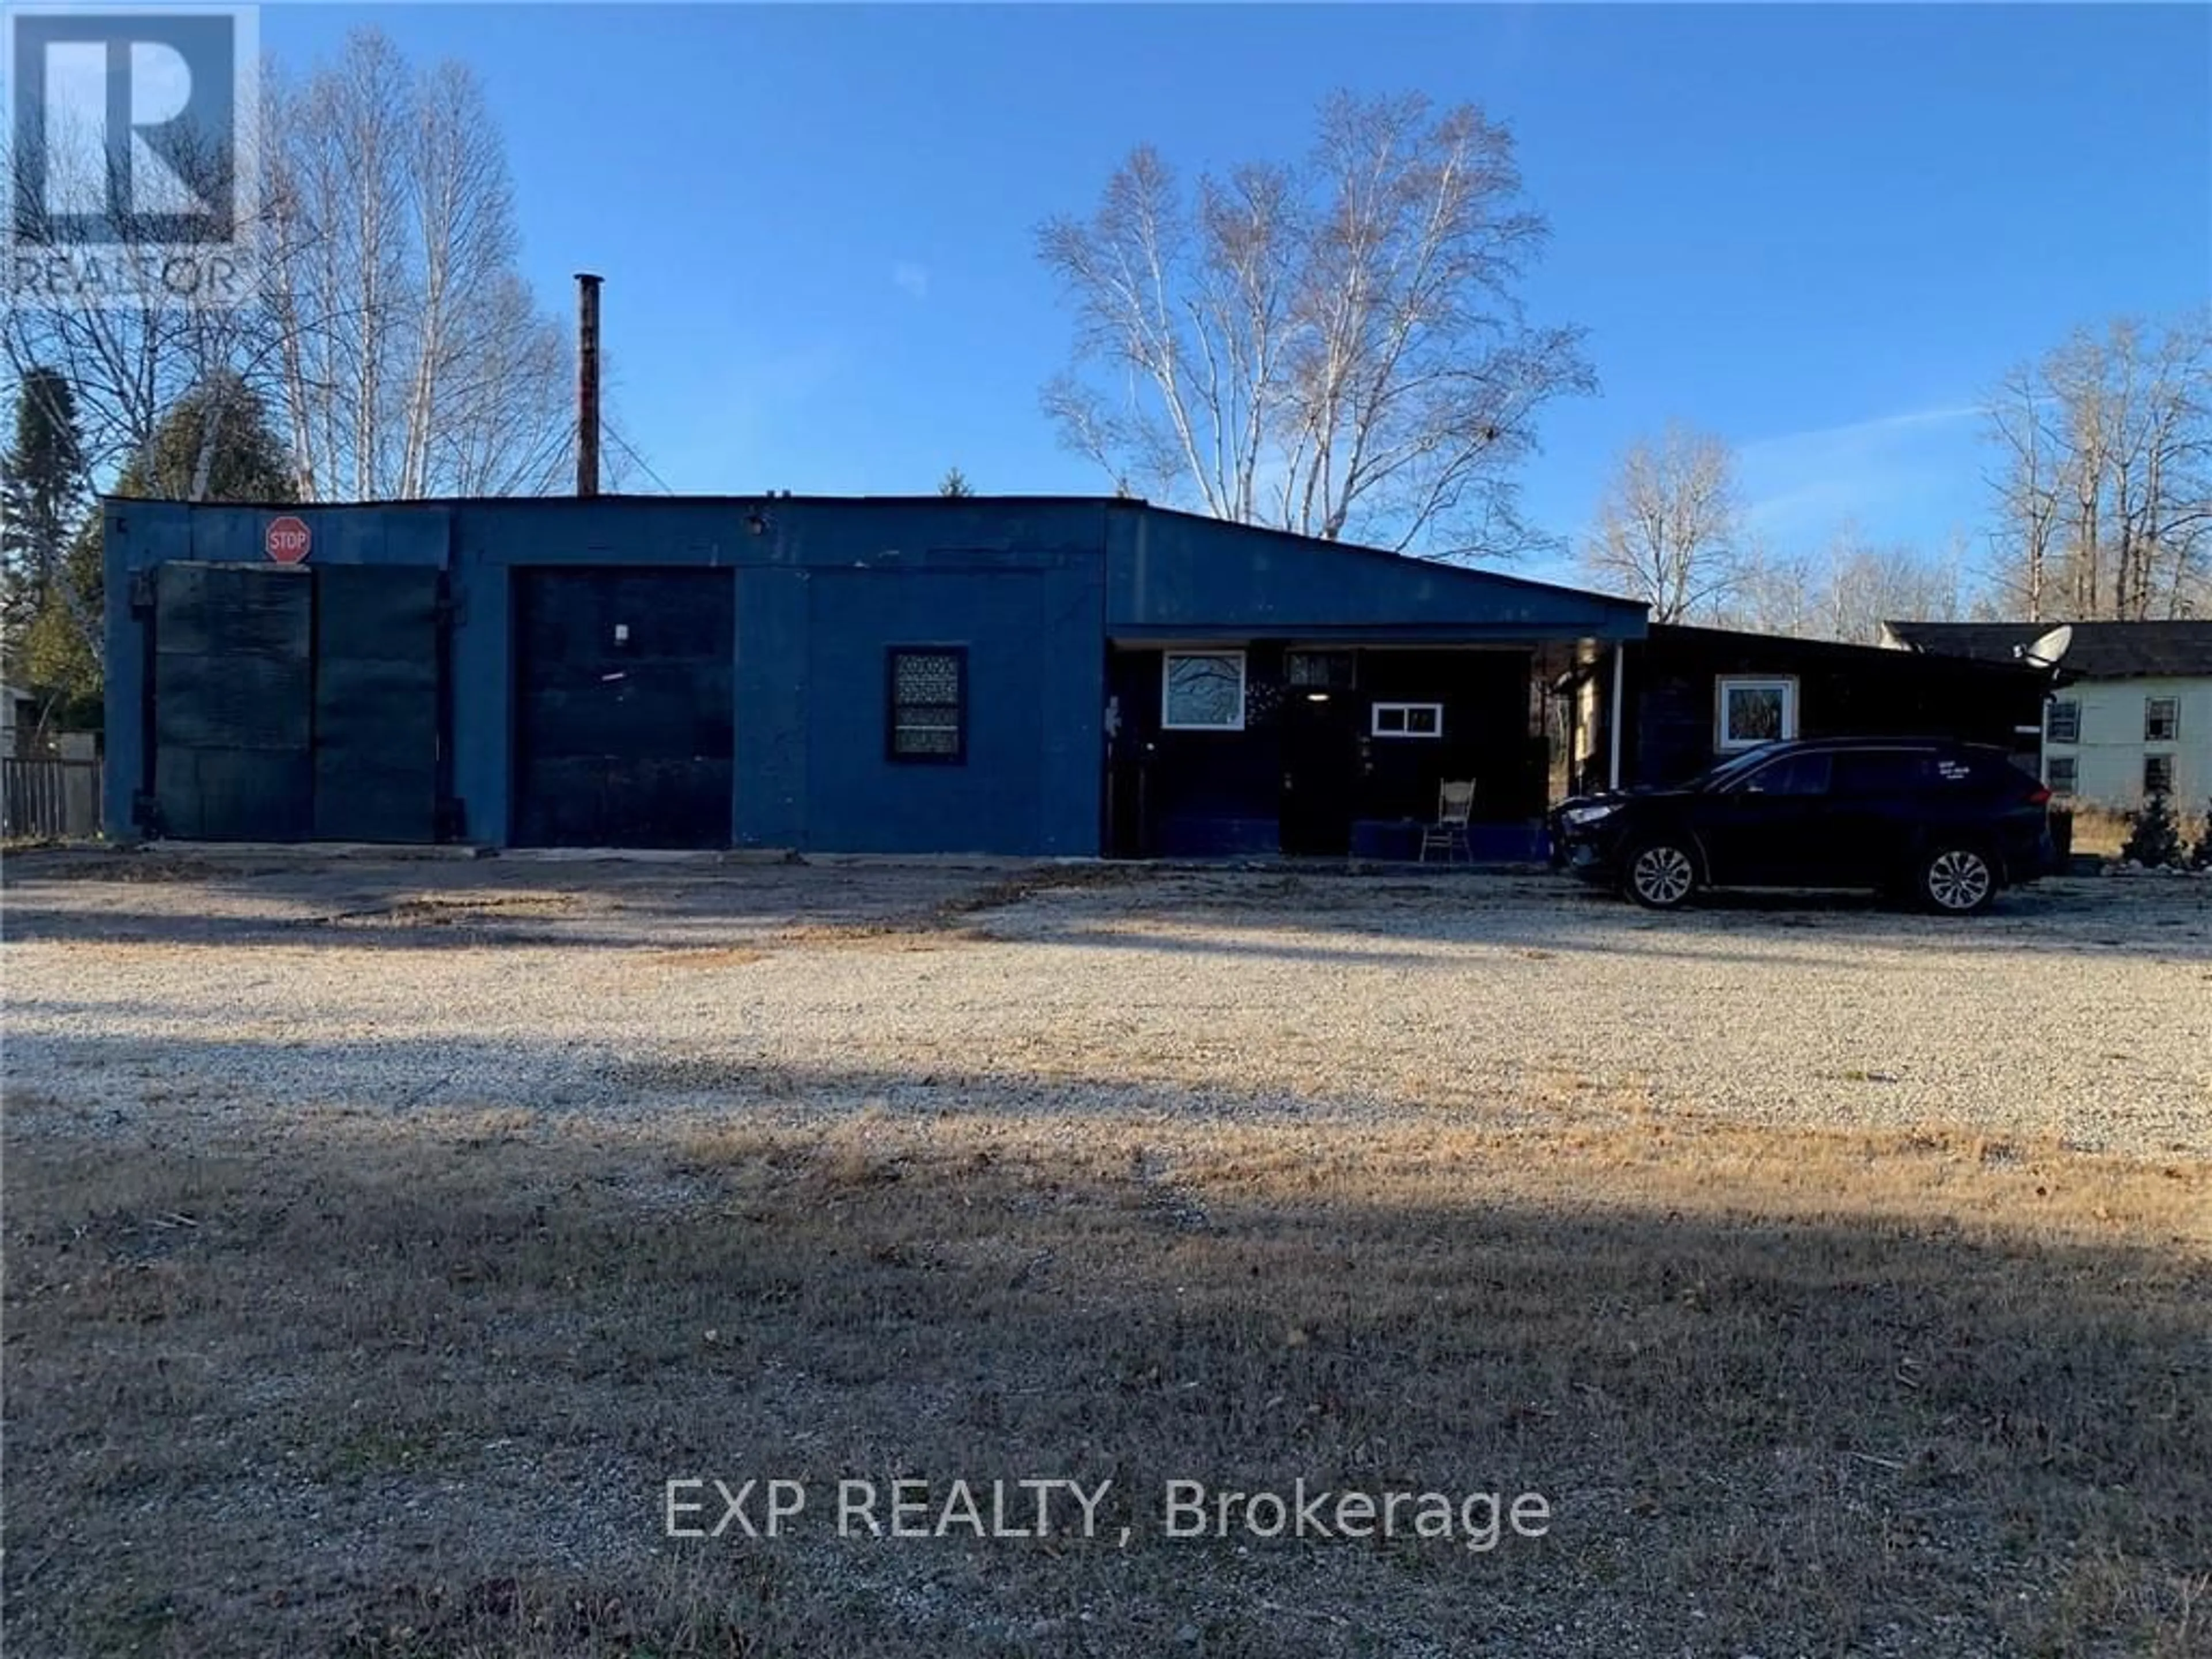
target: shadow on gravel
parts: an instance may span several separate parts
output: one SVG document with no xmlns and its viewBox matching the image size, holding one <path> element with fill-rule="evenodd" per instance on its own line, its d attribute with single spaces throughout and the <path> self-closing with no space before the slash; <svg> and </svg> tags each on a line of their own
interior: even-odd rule
<svg viewBox="0 0 2212 1659">
<path fill-rule="evenodd" d="M 652 864 L 333 860 L 324 865 L 242 869 L 198 863 L 140 879 L 41 873 L 11 862 L 1 927 L 9 940 L 219 947 L 337 945 L 363 949 L 437 950 L 494 945 L 651 949 L 714 943 L 717 929 L 755 938 L 785 929 L 871 932 L 940 930 L 975 908 L 1017 900 L 1042 888 L 1097 882 L 1091 870 L 1056 866 L 1013 874 L 951 866 L 831 869 L 777 866 L 702 866 L 674 872 Z"/>
<path fill-rule="evenodd" d="M 478 861 L 362 862 L 242 869 L 199 863 L 141 881 L 72 877 L 65 860 L 46 877 L 35 854 L 11 860 L 2 929 L 10 941 L 212 947 L 337 945 L 404 951 L 524 947 L 653 951 L 740 944 L 769 949 L 916 935 L 1116 949 L 1130 947 L 1413 969 L 1440 965 L 1435 957 L 1391 947 L 1418 945 L 1684 957 L 1701 961 L 1775 961 L 1757 943 L 1786 941 L 1793 962 L 1814 941 L 1958 951 L 2105 951 L 2212 960 L 2212 883 L 2098 880 L 2046 883 L 2007 893 L 1991 915 L 1966 920 L 1926 916 L 1857 894 L 1718 893 L 1678 914 L 1655 915 L 1564 876 L 1463 874 L 1424 878 L 1413 871 L 1352 876 L 1098 865 L 979 869 L 895 865 L 712 866 Z M 1298 934 L 1342 933 L 1352 949 L 1318 948 Z M 1168 923 L 1179 932 L 1141 932 L 1146 923 Z M 112 872 L 121 854 L 90 866 Z"/>
<path fill-rule="evenodd" d="M 1071 1139 L 953 1119 L 857 1128 L 549 1140 L 517 1125 L 448 1116 L 402 1135 L 307 1123 L 278 1145 L 12 1142 L 5 1170 L 10 1480 L 4 1595 L 12 1651 L 343 1655 L 1075 1654 L 1601 1656 L 1746 1653 L 2182 1655 L 2204 1651 L 2212 1442 L 2202 1227 L 2168 1243 L 2203 1177 L 1957 1162 L 1957 1150 L 1777 1140 L 1721 1185 L 1695 1156 L 1583 1139 L 1518 1160 L 1473 1143 L 1180 1139 L 1146 1125 Z M 1193 1540 L 1164 1536 L 1164 1483 L 1292 1493 L 1295 1480 L 1329 1492 L 1542 1494 L 1547 1534 L 1471 1552 L 1463 1519 L 1438 1538 L 1262 1537 L 1247 1505 Z M 838 1538 L 837 1481 L 926 1480 L 934 1526 L 951 1480 L 1110 1480 L 1097 1539 Z M 664 1537 L 670 1478 L 802 1480 L 809 1506 L 779 1539 Z M 2131 1242 L 2086 1243 L 2102 1214 Z M 1856 1166 L 1863 1190 L 1818 1185 Z"/>
<path fill-rule="evenodd" d="M 155 1115 L 185 1100 L 208 1099 L 216 1113 L 239 1109 L 400 1115 L 462 1105 L 521 1110 L 534 1118 L 686 1109 L 797 1114 L 827 1120 L 870 1108 L 924 1117 L 943 1112 L 1021 1119 L 1188 1115 L 1195 1103 L 1222 1101 L 1256 1114 L 1365 1109 L 1366 1096 L 1250 1095 L 1237 1090 L 1129 1078 L 1105 1088 L 1091 1078 L 971 1070 L 955 1064 L 925 1071 L 761 1062 L 727 1054 L 635 1058 L 639 1044 L 629 1036 L 553 1046 L 531 1038 L 239 1036 L 200 1038 L 149 1030 L 82 1035 L 45 1033 L 10 1039 L 10 1116 L 21 1123 L 54 1109 L 92 1124 Z M 10 1000 L 24 1018 L 45 1014 L 114 1025 L 163 1019 L 161 1006 L 137 1001 L 60 1003 Z M 100 1103 L 102 1090 L 116 1091 L 117 1107 Z"/>
<path fill-rule="evenodd" d="M 1460 884 L 1379 885 L 1363 896 L 1357 884 L 1279 877 L 1249 896 L 1223 884 L 1195 894 L 1136 890 L 1126 914 L 1254 933 L 1294 927 L 1369 938 L 1539 945 L 1555 949 L 1669 954 L 1669 945 L 1701 961 L 1773 959 L 1711 947 L 1712 941 L 1788 940 L 1797 962 L 1810 942 L 1976 952 L 2113 951 L 2193 960 L 2212 959 L 2212 882 L 2055 881 L 2008 891 L 1987 914 L 1966 919 L 1933 915 L 1859 893 L 1764 890 L 1709 892 L 1680 912 L 1653 913 L 1565 876 L 1463 878 Z"/>
</svg>

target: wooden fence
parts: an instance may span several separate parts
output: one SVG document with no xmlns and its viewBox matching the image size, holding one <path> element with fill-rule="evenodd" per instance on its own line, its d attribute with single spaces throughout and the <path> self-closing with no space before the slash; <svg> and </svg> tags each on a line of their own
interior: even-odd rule
<svg viewBox="0 0 2212 1659">
<path fill-rule="evenodd" d="M 0 835 L 9 840 L 60 840 L 88 839 L 99 835 L 101 823 L 101 763 L 96 760 L 46 757 L 0 757 Z"/>
</svg>

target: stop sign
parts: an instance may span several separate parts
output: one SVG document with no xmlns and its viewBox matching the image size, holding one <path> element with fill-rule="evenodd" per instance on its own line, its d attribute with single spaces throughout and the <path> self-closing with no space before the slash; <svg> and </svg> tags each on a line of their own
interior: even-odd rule
<svg viewBox="0 0 2212 1659">
<path fill-rule="evenodd" d="M 267 555 L 273 561 L 289 564 L 301 562 L 308 556 L 311 542 L 310 532 L 306 524 L 297 516 L 285 515 L 273 520 L 267 526 L 264 541 Z"/>
</svg>

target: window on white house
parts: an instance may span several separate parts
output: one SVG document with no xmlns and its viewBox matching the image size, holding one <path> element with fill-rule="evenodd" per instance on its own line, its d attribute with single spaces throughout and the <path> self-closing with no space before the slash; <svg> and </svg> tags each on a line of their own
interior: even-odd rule
<svg viewBox="0 0 2212 1659">
<path fill-rule="evenodd" d="M 2075 757 L 2048 757 L 2046 763 L 2046 783 L 2054 794 L 2070 795 L 2076 792 L 2078 779 L 2078 763 Z"/>
<path fill-rule="evenodd" d="M 2178 741 L 2179 699 L 2174 697 L 2147 697 L 2145 701 L 2144 741 L 2158 743 Z"/>
<path fill-rule="evenodd" d="M 1170 652 L 1164 655 L 1162 727 L 1167 730 L 1242 731 L 1245 723 L 1245 654 L 1241 651 L 1210 652 Z"/>
<path fill-rule="evenodd" d="M 1717 682 L 1715 748 L 1722 751 L 1741 750 L 1770 742 L 1793 738 L 1797 735 L 1796 681 L 1790 678 L 1723 678 Z"/>
<path fill-rule="evenodd" d="M 2045 738 L 2050 742 L 2073 744 L 2080 742 L 2080 703 L 2073 700 L 2055 700 L 2048 704 Z"/>
<path fill-rule="evenodd" d="M 1440 738 L 1443 706 L 1438 703 L 1378 702 L 1372 706 L 1370 732 L 1374 737 L 1398 738 Z"/>
<path fill-rule="evenodd" d="M 2172 795 L 2173 785 L 2173 757 L 2170 755 L 2154 755 L 2143 757 L 2142 787 L 2144 795 Z"/>
</svg>

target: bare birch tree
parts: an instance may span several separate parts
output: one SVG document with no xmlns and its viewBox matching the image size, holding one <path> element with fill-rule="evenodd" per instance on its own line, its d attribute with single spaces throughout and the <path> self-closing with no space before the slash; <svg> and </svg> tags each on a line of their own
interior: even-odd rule
<svg viewBox="0 0 2212 1659">
<path fill-rule="evenodd" d="M 234 377 L 276 413 L 301 500 L 539 493 L 561 487 L 573 452 L 572 354 L 565 328 L 541 307 L 517 270 L 513 194 L 501 143 L 477 81 L 465 67 L 447 63 L 418 74 L 379 32 L 353 34 L 338 59 L 297 82 L 265 69 L 260 101 L 263 198 L 258 208 L 264 282 L 252 304 L 204 307 L 155 291 L 129 307 L 9 308 L 0 320 L 0 345 L 16 379 L 42 366 L 60 371 L 75 390 L 88 471 L 103 484 L 144 454 L 168 413 L 217 377 Z M 227 398 L 195 401 L 210 424 L 192 477 L 204 481 L 220 449 Z"/>
<path fill-rule="evenodd" d="M 0 310 L 0 354 L 18 385 L 42 371 L 59 374 L 70 387 L 86 476 L 97 483 L 143 459 L 167 415 L 194 390 L 222 374 L 252 380 L 266 363 L 268 335 L 258 307 L 199 304 L 191 294 L 173 291 L 158 280 L 112 283 L 100 304 L 74 303 L 64 295 L 26 295 Z M 212 155 L 197 160 L 187 137 L 172 136 L 165 161 L 191 187 L 209 195 L 225 165 Z M 112 271 L 163 265 L 159 245 L 126 240 L 108 252 L 106 264 Z M 204 478 L 220 435 L 212 429 L 204 435 L 201 465 L 191 474 Z M 33 167 L 33 156 L 10 149 L 5 162 L 10 169 Z M 42 150 L 58 141 L 46 134 L 39 162 L 55 164 Z M 126 223 L 117 229 L 126 240 L 134 234 Z"/>
<path fill-rule="evenodd" d="M 1649 605 L 1654 622 L 1678 623 L 1713 617 L 1734 596 L 1742 579 L 1741 516 L 1732 453 L 1723 440 L 1671 422 L 1656 443 L 1639 439 L 1620 457 L 1599 507 L 1595 527 L 1581 550 L 1583 568 L 1596 584 Z"/>
<path fill-rule="evenodd" d="M 284 316 L 283 398 L 301 494 L 310 500 L 537 493 L 556 486 L 572 441 L 569 347 L 562 328 L 541 309 L 517 272 L 514 195 L 502 143 L 474 73 L 451 61 L 418 73 L 378 30 L 351 34 L 340 59 L 269 100 L 284 116 L 268 158 L 284 234 L 270 303 Z"/>
<path fill-rule="evenodd" d="M 1510 133 L 1470 105 L 1438 111 L 1419 95 L 1368 100 L 1339 93 L 1322 104 L 1312 152 L 1299 164 L 1246 163 L 1185 191 L 1157 151 L 1139 147 L 1113 174 L 1090 218 L 1054 217 L 1038 230 L 1038 251 L 1078 317 L 1076 364 L 1047 386 L 1043 403 L 1066 444 L 1115 478 L 1224 519 L 1438 555 L 1506 556 L 1532 543 L 1515 509 L 1514 468 L 1534 448 L 1535 416 L 1554 397 L 1595 389 L 1578 329 L 1530 325 L 1516 291 L 1547 239 L 1546 222 L 1524 203 Z"/>
<path fill-rule="evenodd" d="M 1788 636 L 1811 637 L 1819 630 L 1823 612 L 1815 562 L 1802 550 L 1786 550 L 1755 538 L 1746 542 L 1729 595 L 1718 611 L 1719 620 L 1729 628 Z"/>
<path fill-rule="evenodd" d="M 2100 333 L 2081 330 L 2043 358 L 2008 375 L 1992 407 L 1992 434 L 1998 449 L 1996 587 L 2031 618 L 2128 619 L 2212 613 L 2212 313 L 2196 313 L 2159 328 L 2133 319 L 2116 319 Z"/>
<path fill-rule="evenodd" d="M 2051 410 L 2037 369 L 2024 366 L 2008 375 L 1989 409 L 1991 434 L 2001 455 L 2001 471 L 1990 479 L 1999 498 L 2000 534 L 2008 550 L 2008 566 L 1998 573 L 1998 586 L 2017 600 L 2028 621 L 2041 621 L 2049 613 L 2059 511 L 2060 445 L 2051 428 Z"/>
<path fill-rule="evenodd" d="M 1758 632 L 1859 644 L 1879 644 L 1886 622 L 1907 620 L 1953 621 L 1964 617 L 1969 601 L 1966 544 L 1962 534 L 1952 537 L 1942 551 L 1931 555 L 1905 544 L 1880 545 L 1868 541 L 1855 523 L 1846 522 L 1820 555 L 1753 546 L 1742 556 L 1727 600 L 1718 612 L 1725 626 Z"/>
<path fill-rule="evenodd" d="M 2178 616 L 2185 609 L 2205 609 L 2212 596 L 2206 569 L 2207 544 L 2212 541 L 2212 313 L 2149 335 L 2131 328 L 2123 337 L 2132 350 L 2121 369 L 2129 395 L 2114 460 L 2117 559 L 2114 599 L 2124 617 Z"/>
<path fill-rule="evenodd" d="M 1863 540 L 1856 526 L 1848 526 L 1836 539 L 1818 583 L 1822 618 L 1820 636 L 1847 643 L 1872 645 L 1880 642 L 1885 621 L 1954 621 L 1960 619 L 1964 605 L 1963 577 L 1954 552 L 1931 556 L 1905 545 L 1874 545 Z"/>
</svg>

